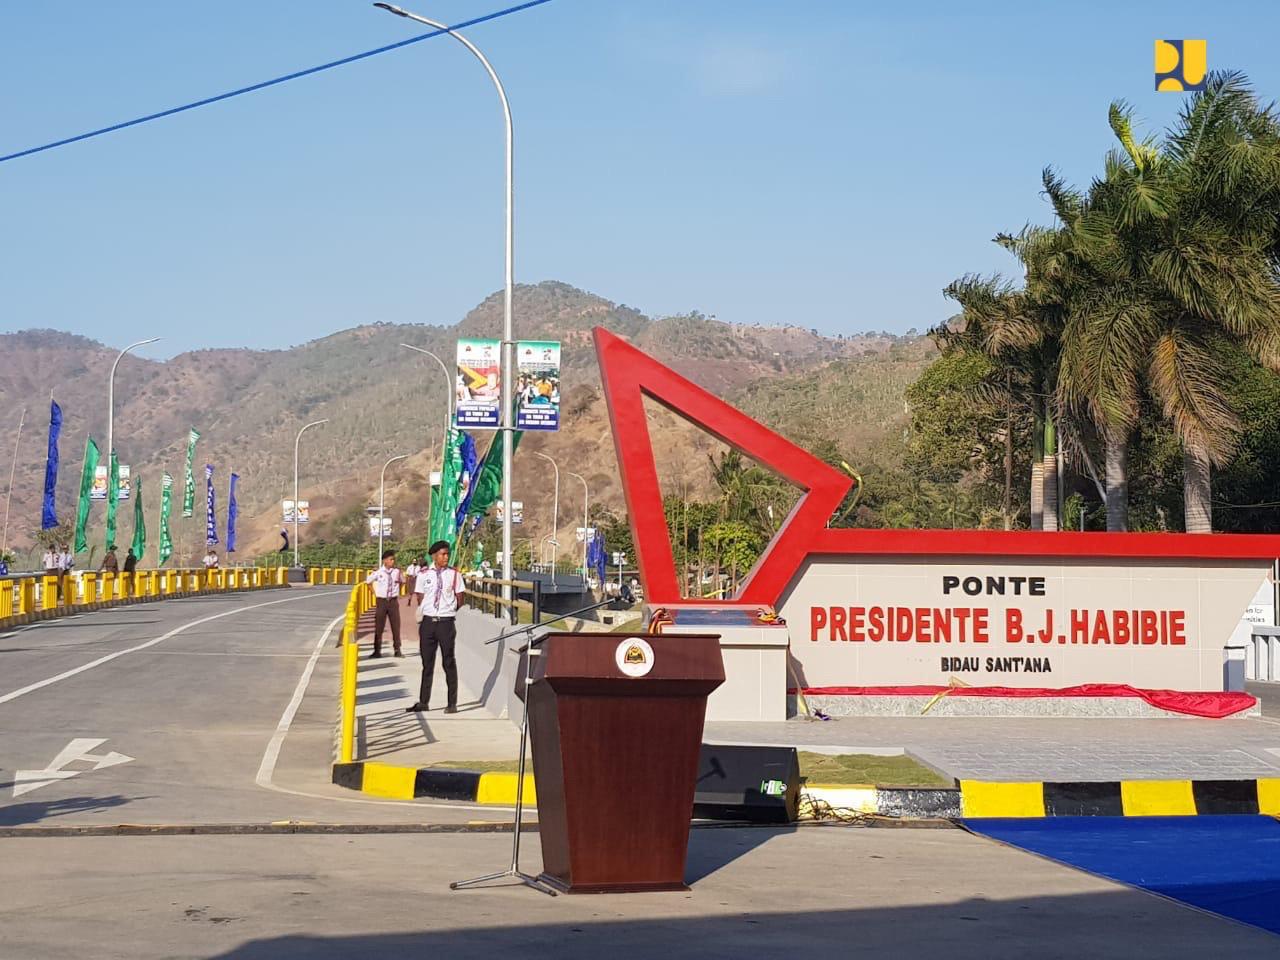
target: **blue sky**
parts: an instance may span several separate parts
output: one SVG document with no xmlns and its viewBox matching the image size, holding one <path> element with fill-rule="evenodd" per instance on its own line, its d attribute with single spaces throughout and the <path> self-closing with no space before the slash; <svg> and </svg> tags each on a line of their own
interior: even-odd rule
<svg viewBox="0 0 1280 960">
<path fill-rule="evenodd" d="M 1038 192 L 1041 167 L 1055 164 L 1072 182 L 1088 182 L 1112 141 L 1104 119 L 1111 99 L 1127 98 L 1153 132 L 1171 120 L 1182 96 L 1152 92 L 1154 38 L 1206 37 L 1211 68 L 1242 68 L 1267 98 L 1280 95 L 1274 45 L 1280 14 L 1275 3 L 775 2 L 712 0 L 556 0 L 470 31 L 506 81 L 516 121 L 517 280 L 560 279 L 658 316 L 695 310 L 743 323 L 795 323 L 829 332 L 924 329 L 950 312 L 940 288 L 960 274 L 1012 266 L 990 237 L 1048 215 Z M 52 326 L 116 343 L 162 334 L 151 357 L 207 346 L 284 347 L 357 324 L 378 321 L 450 323 L 502 284 L 501 130 L 496 100 L 480 68 L 458 44 L 441 37 L 361 63 L 59 150 L 0 164 L 0 331 Z M 417 27 L 358 0 L 222 0 L 215 4 L 72 1 L 0 5 L 0 155 L 404 38 Z M 503 0 L 435 0 L 420 12 L 454 23 L 502 7 Z"/>
</svg>

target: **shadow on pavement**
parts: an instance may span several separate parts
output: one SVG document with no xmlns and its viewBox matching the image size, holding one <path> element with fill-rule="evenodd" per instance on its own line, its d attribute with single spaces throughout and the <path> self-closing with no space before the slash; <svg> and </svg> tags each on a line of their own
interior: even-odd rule
<svg viewBox="0 0 1280 960">
<path fill-rule="evenodd" d="M 814 884 L 848 884 L 849 909 L 812 911 L 789 909 L 750 913 L 715 913 L 728 905 L 708 896 L 696 916 L 683 915 L 694 905 L 684 902 L 695 893 L 576 897 L 545 901 L 529 893 L 516 909 L 527 921 L 467 926 L 463 919 L 444 917 L 440 923 L 461 928 L 325 937 L 301 934 L 250 940 L 213 960 L 350 960 L 354 958 L 491 958 L 508 949 L 515 955 L 575 960 L 675 957 L 722 958 L 810 956 L 831 958 L 936 956 L 956 960 L 1029 957 L 1152 958 L 1219 956 L 1259 958 L 1271 955 L 1276 942 L 1266 934 L 1195 912 L 1157 903 L 1144 894 L 1120 888 L 1109 892 L 993 900 L 972 898 L 949 902 L 858 909 L 856 877 L 813 878 Z M 507 890 L 456 894 L 460 898 L 491 897 L 496 911 L 511 913 L 514 905 Z M 542 918 L 567 914 L 576 919 L 541 923 Z M 599 919 L 604 915 L 630 914 L 628 919 Z"/>
<path fill-rule="evenodd" d="M 763 845 L 774 837 L 796 833 L 796 827 L 792 824 L 783 826 L 753 828 L 706 826 L 691 831 L 684 882 L 693 885 Z"/>
<path fill-rule="evenodd" d="M 148 797 L 128 797 L 114 795 L 102 797 L 89 797 L 85 796 L 43 801 L 33 801 L 8 805 L 0 807 L 0 826 L 15 826 L 34 823 L 61 816 L 102 811 L 122 806 L 135 800 L 152 799 Z M 0 784 L 0 788 L 10 788 L 13 784 Z"/>
</svg>

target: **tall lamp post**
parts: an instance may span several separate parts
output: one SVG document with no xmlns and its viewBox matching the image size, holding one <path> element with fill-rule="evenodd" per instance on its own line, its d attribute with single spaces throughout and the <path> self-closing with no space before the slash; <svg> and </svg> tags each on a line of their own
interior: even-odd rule
<svg viewBox="0 0 1280 960">
<path fill-rule="evenodd" d="M 114 449 L 113 425 L 114 415 L 114 380 L 117 368 L 124 356 L 138 347 L 160 341 L 161 338 L 150 338 L 133 343 L 121 350 L 111 367 L 109 378 L 108 403 L 107 450 L 108 466 Z"/>
<path fill-rule="evenodd" d="M 466 47 L 482 65 L 493 83 L 501 103 L 505 133 L 505 263 L 503 333 L 500 372 L 501 376 L 502 486 L 503 519 L 502 534 L 504 597 L 508 602 L 513 599 L 511 583 L 514 573 L 512 554 L 512 522 L 511 499 L 514 444 L 512 416 L 515 362 L 515 346 L 513 328 L 513 262 L 514 258 L 513 199 L 513 125 L 508 99 L 500 79 L 488 60 L 472 42 L 442 23 L 402 9 L 389 3 L 378 2 L 373 5 L 391 13 L 443 31 Z"/>
<path fill-rule="evenodd" d="M 584 494 L 583 551 L 583 592 L 587 591 L 588 567 L 587 559 L 588 553 L 589 509 L 589 493 L 587 484 L 584 477 L 576 473 L 569 471 L 569 475 L 579 480 L 583 486 Z"/>
<path fill-rule="evenodd" d="M 553 466 L 554 474 L 553 517 L 551 539 L 553 549 L 551 557 L 551 581 L 554 585 L 556 581 L 556 568 L 555 563 L 558 546 L 558 507 L 559 485 L 559 472 L 557 463 L 553 458 L 541 452 L 535 451 L 535 455 L 549 462 Z"/>
<path fill-rule="evenodd" d="M 299 542 L 299 455 L 300 443 L 303 433 L 312 427 L 327 423 L 329 419 L 323 419 L 305 424 L 299 431 L 295 440 L 294 477 L 294 567 L 298 567 L 300 563 Z"/>
<path fill-rule="evenodd" d="M 378 538 L 378 553 L 380 564 L 384 545 L 384 523 L 385 501 L 385 476 L 387 468 L 396 461 L 407 459 L 407 455 L 399 455 L 391 458 L 383 465 L 380 478 L 380 493 L 378 521 L 379 525 Z M 295 503 L 295 516 L 296 514 L 296 501 Z"/>
</svg>

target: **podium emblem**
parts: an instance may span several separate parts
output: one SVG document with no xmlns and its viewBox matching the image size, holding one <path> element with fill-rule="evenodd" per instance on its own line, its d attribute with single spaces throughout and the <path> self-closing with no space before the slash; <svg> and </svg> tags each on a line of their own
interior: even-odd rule
<svg viewBox="0 0 1280 960">
<path fill-rule="evenodd" d="M 645 640 L 638 638 L 629 638 L 622 641 L 615 650 L 615 660 L 619 669 L 624 675 L 635 678 L 642 677 L 650 672 L 654 663 L 654 653 L 652 648 Z"/>
</svg>

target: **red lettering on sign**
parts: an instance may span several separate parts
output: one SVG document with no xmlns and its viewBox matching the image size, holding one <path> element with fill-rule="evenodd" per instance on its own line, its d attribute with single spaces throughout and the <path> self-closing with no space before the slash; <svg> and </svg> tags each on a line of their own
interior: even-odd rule
<svg viewBox="0 0 1280 960">
<path fill-rule="evenodd" d="M 952 609 L 935 609 L 933 610 L 934 642 L 951 642 Z"/>
<path fill-rule="evenodd" d="M 1022 615 L 1021 611 L 1015 608 L 1008 608 L 1006 611 L 1006 641 L 1009 643 L 1018 643 L 1022 641 L 1024 637 L 1022 627 Z"/>
<path fill-rule="evenodd" d="M 917 642 L 926 643 L 932 642 L 931 627 L 931 622 L 930 620 L 931 612 L 929 608 L 916 608 L 914 612 L 915 618 L 915 638 Z"/>
<path fill-rule="evenodd" d="M 987 609 L 980 608 L 973 610 L 973 642 L 978 643 L 989 643 L 988 623 L 989 613 Z"/>
<path fill-rule="evenodd" d="M 1144 645 L 1151 645 L 1157 643 L 1158 639 L 1157 628 L 1157 618 L 1154 611 L 1144 611 L 1139 613 L 1140 621 L 1140 642 Z"/>
<path fill-rule="evenodd" d="M 864 642 L 866 638 L 865 636 L 864 627 L 866 608 L 860 606 L 849 608 L 849 639 L 854 642 Z"/>
<path fill-rule="evenodd" d="M 830 619 L 831 641 L 847 641 L 848 638 L 845 629 L 847 613 L 845 607 L 832 607 L 830 610 Z"/>
<path fill-rule="evenodd" d="M 811 641 L 816 642 L 818 638 L 818 633 L 827 623 L 827 613 L 825 607 L 813 606 L 810 612 Z"/>
<path fill-rule="evenodd" d="M 868 617 L 869 628 L 868 633 L 869 639 L 874 642 L 878 642 L 883 640 L 885 636 L 885 618 L 883 608 L 877 607 L 870 607 Z"/>
<path fill-rule="evenodd" d="M 1185 621 L 1185 611 L 1170 611 L 1170 645 L 1186 645 L 1186 640 L 1184 619 Z"/>
</svg>

